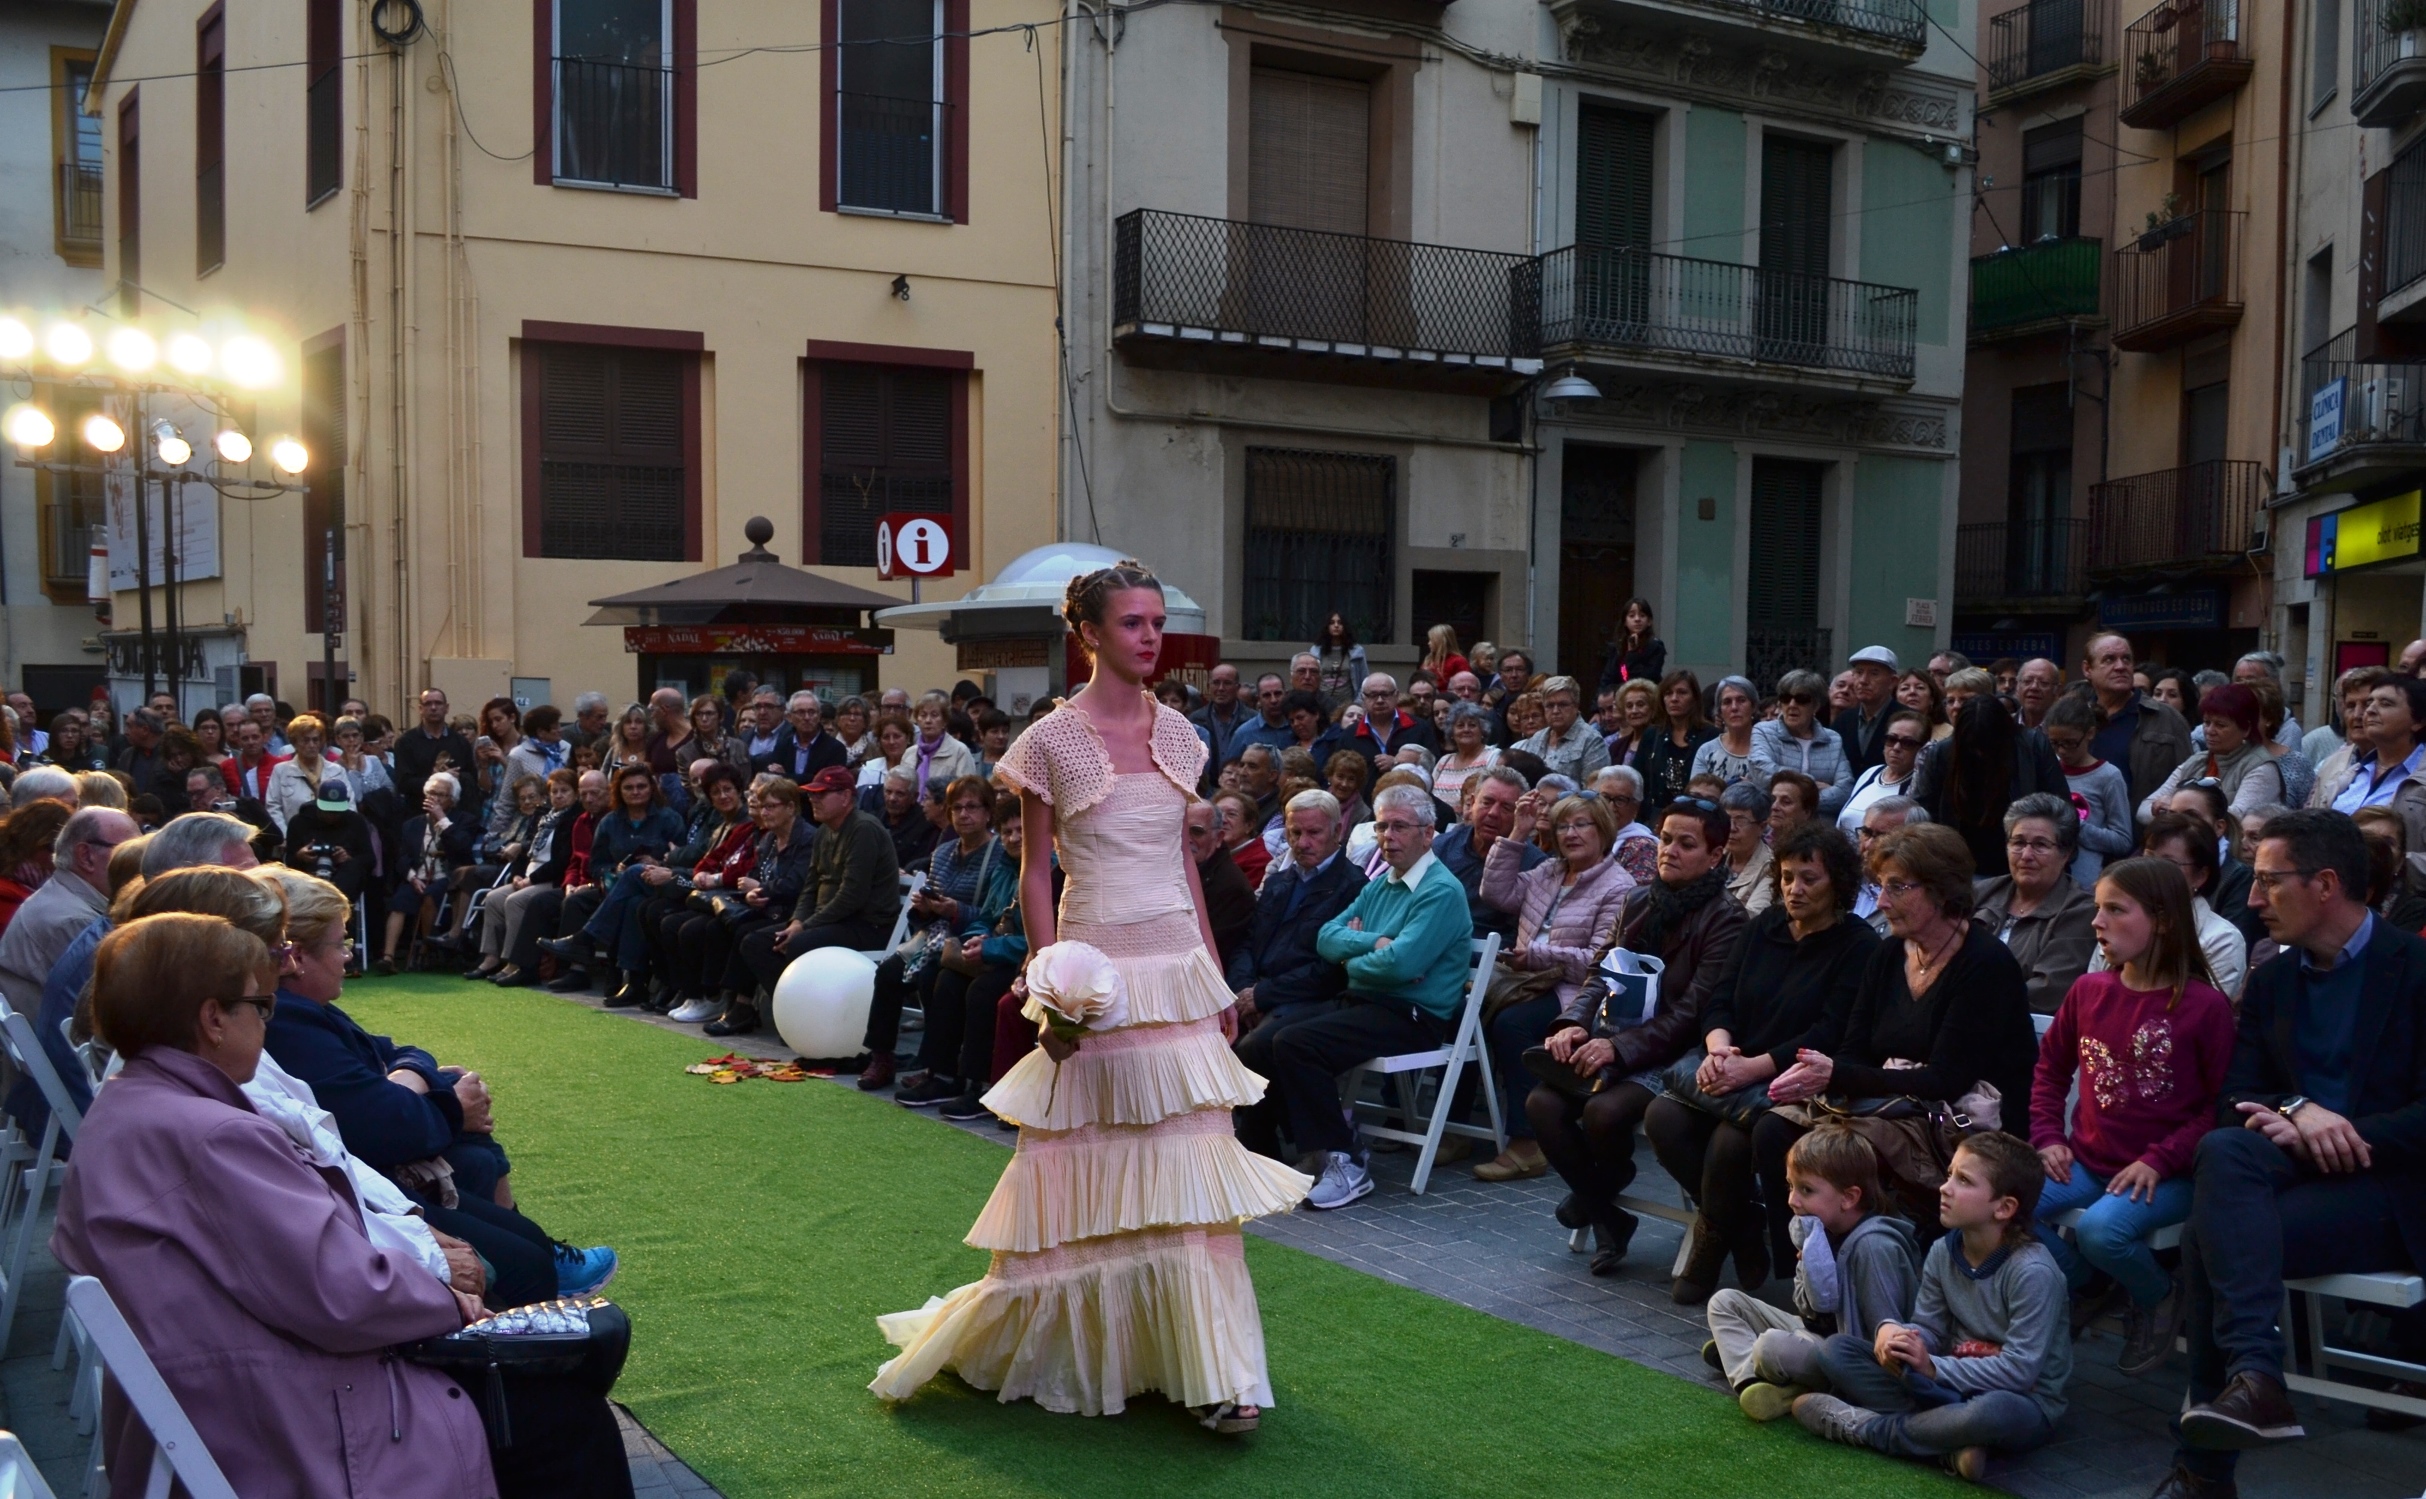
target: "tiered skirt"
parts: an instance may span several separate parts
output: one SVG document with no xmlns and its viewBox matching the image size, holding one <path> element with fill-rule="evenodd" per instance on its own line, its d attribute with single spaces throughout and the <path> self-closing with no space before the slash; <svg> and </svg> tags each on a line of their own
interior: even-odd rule
<svg viewBox="0 0 2426 1499">
<path fill-rule="evenodd" d="M 1122 926 L 1064 930 L 1063 938 L 1098 945 L 1119 965 L 1126 995 L 1126 1024 L 1088 1036 L 1058 1068 L 1040 1047 L 1023 1059 L 984 1098 L 989 1109 L 1021 1126 L 1015 1154 L 965 1242 L 993 1253 L 987 1276 L 911 1311 L 879 1317 L 879 1327 L 900 1352 L 880 1368 L 870 1388 L 884 1399 L 904 1399 L 946 1369 L 974 1387 L 1064 1413 L 1118 1413 L 1131 1395 L 1154 1390 L 1183 1405 L 1271 1404 L 1259 1311 L 1244 1259 L 1242 1221 L 1292 1208 L 1311 1184 L 1301 1173 L 1243 1149 L 1232 1132 L 1231 1109 L 1260 1100 L 1265 1084 L 1223 1042 L 1218 1016 L 1233 1000 L 1189 912 Z"/>
</svg>

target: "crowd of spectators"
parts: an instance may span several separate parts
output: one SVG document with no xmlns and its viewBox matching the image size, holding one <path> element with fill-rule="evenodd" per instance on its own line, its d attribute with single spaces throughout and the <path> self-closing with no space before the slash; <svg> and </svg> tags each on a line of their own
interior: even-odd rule
<svg viewBox="0 0 2426 1499">
<path fill-rule="evenodd" d="M 2229 1496 L 2232 1451 L 2299 1434 L 2273 1319 L 2284 1279 L 2426 1261 L 2426 778 L 2426 680 L 2368 667 L 2336 682 L 2333 723 L 2305 732 L 2286 711 L 2280 658 L 2253 653 L 2224 675 L 2141 669 L 2123 636 L 2093 637 L 2077 666 L 1856 650 L 1833 678 L 1797 669 L 1770 683 L 1670 669 L 1647 603 L 1632 600 L 1594 686 L 1439 627 L 1407 683 L 1376 669 L 1340 617 L 1283 672 L 1160 684 L 1209 751 L 1186 830 L 1248 1063 L 1270 1086 L 1236 1121 L 1242 1140 L 1315 1176 L 1309 1208 L 1339 1209 L 1373 1191 L 1369 1146 L 1339 1105 L 1338 1078 L 1366 1058 L 1447 1045 L 1468 1005 L 1469 943 L 1496 935 L 1500 959 L 1479 981 L 1484 1062 L 1442 1106 L 1468 1119 L 1492 1089 L 1508 1142 L 1469 1168 L 1482 1183 L 1558 1174 L 1560 1224 L 1592 1235 L 1596 1276 L 1627 1267 L 1638 1135 L 1696 1210 L 1670 1294 L 1708 1311 L 1711 1361 L 1750 1415 L 1980 1476 L 1990 1455 L 2043 1443 L 2063 1417 L 2072 1338 L 2119 1313 L 2126 1371 L 2153 1376 L 2187 1336 L 2190 1388 L 2166 1499 Z M 95 968 L 133 970 L 137 931 L 197 962 L 270 975 L 261 1049 L 423 1232 L 429 1273 L 494 1305 L 604 1278 L 613 1252 L 568 1250 L 516 1210 L 480 1079 L 354 1026 L 335 1002 L 347 979 L 442 963 L 474 981 L 584 991 L 725 1037 L 758 1030 L 790 959 L 832 945 L 880 955 L 858 1086 L 981 1123 L 986 1090 L 1036 1042 L 1023 1011 L 1019 804 L 989 780 L 1018 727 L 977 690 L 789 698 L 735 672 L 717 694 L 520 707 L 501 697 L 463 717 L 433 688 L 402 730 L 355 701 L 328 719 L 258 698 L 181 723 L 161 705 L 60 713 L 40 735 L 21 699 L 5 715 L 18 747 L 0 839 L 0 993 L 46 1025 L 80 1014 L 148 1080 L 118 1096 L 176 1114 L 227 1106 L 248 1003 L 184 988 L 135 1049 L 112 1040 Z M 110 1281 L 112 1242 L 63 1216 L 62 1242 Z M 1659 959 L 1655 1000 L 1624 978 L 1617 953 Z M 383 1281 L 399 1326 L 442 1310 Z M 93 1098 L 82 1060 L 62 1042 L 52 1061 Z M 278 972 L 204 919 L 252 932 Z M 2401 1317 L 2392 1341 L 2414 1358 L 2426 1330 Z M 355 1344 L 290 1330 L 341 1362 Z M 1791 1310 L 1753 1293 L 1790 1280 Z"/>
</svg>

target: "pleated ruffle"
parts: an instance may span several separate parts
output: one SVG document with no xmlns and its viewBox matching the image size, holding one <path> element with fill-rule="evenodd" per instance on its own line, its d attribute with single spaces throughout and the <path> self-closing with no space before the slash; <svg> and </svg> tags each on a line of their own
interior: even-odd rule
<svg viewBox="0 0 2426 1499">
<path fill-rule="evenodd" d="M 1292 1209 L 1313 1184 L 1309 1178 L 1278 1162 L 1248 1151 L 1236 1140 L 1228 1108 L 1207 1108 L 1145 1126 L 1091 1125 L 1057 1133 L 1023 1128 L 1015 1154 L 965 1241 L 974 1247 L 1027 1254 L 1082 1240 L 1151 1228 L 1222 1225 Z"/>
<path fill-rule="evenodd" d="M 1062 1131 L 1090 1124 L 1146 1125 L 1197 1109 L 1246 1107 L 1262 1098 L 1266 1082 L 1240 1062 L 1223 1037 L 1217 1016 L 1176 1026 L 1132 1026 L 1087 1036 L 1075 1053 L 1057 1065 L 1040 1049 L 1032 1050 L 986 1093 L 984 1103 L 998 1116 L 1036 1129 Z"/>
<path fill-rule="evenodd" d="M 1122 978 L 1126 1025 L 1175 1024 L 1209 1018 L 1231 1007 L 1235 999 L 1212 955 L 1198 941 L 1184 950 L 1160 952 L 1149 956 L 1115 957 Z M 1021 1011 L 1031 1022 L 1040 1022 L 1048 1011 L 1032 996 Z M 1086 940 L 1070 932 L 1070 940 Z"/>
<path fill-rule="evenodd" d="M 1271 1404 L 1259 1312 L 1237 1228 L 1167 1228 L 1072 1244 L 1035 1254 L 997 1253 L 987 1277 L 913 1311 L 879 1317 L 880 1330 L 902 1352 L 882 1366 L 870 1390 L 888 1400 L 905 1399 L 945 1369 L 1006 1402 L 1025 1398 L 1058 1413 L 1120 1413 L 1131 1395 L 1157 1390 L 1181 1405 Z"/>
</svg>

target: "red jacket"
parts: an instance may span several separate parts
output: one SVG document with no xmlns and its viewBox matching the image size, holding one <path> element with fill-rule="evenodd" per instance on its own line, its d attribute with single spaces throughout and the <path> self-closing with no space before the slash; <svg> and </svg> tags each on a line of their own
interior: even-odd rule
<svg viewBox="0 0 2426 1499">
<path fill-rule="evenodd" d="M 274 755 L 266 752 L 254 771 L 246 772 L 240 768 L 240 756 L 232 755 L 220 764 L 219 768 L 231 795 L 265 801 L 268 780 L 275 767 L 291 757 Z"/>
<path fill-rule="evenodd" d="M 594 814 L 584 810 L 570 829 L 571 849 L 561 888 L 569 892 L 592 882 L 589 871 L 589 863 L 597 821 Z"/>
</svg>

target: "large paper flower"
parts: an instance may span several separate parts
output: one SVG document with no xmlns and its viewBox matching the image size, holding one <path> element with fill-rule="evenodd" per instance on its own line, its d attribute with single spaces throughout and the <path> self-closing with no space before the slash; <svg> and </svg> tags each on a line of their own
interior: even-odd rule
<svg viewBox="0 0 2426 1499">
<path fill-rule="evenodd" d="M 1125 995 L 1120 975 L 1108 956 L 1091 944 L 1066 940 L 1043 948 L 1033 954 L 1025 974 L 1031 998 L 1063 1024 L 1056 1028 L 1106 1030 L 1122 1025 L 1126 1017 Z"/>
</svg>

